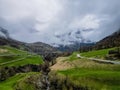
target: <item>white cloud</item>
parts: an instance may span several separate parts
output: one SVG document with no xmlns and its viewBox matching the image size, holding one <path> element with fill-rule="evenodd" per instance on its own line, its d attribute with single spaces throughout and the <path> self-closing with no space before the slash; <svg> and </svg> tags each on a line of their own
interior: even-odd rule
<svg viewBox="0 0 120 90">
<path fill-rule="evenodd" d="M 37 23 L 35 25 L 35 29 L 39 30 L 37 31 L 41 30 L 46 29 L 47 26 L 48 28 L 48 22 L 49 24 L 54 21 L 55 18 L 59 12 L 62 8 L 60 3 L 59 0 L 28 0 L 30 1 L 26 0 L 19 0 L 21 1 L 15 0 L 2 0 L 1 3 L 2 1 L 2 6 L 0 6 L 3 10 L 2 9 L 1 17 L 10 22 L 18 22 L 22 20 L 31 17 L 29 18 L 33 18 L 35 19 Z M 42 25 L 41 23 L 42 21 Z"/>
<path fill-rule="evenodd" d="M 22 41 L 32 42 L 36 41 L 40 41 L 48 43 L 61 43 L 61 41 L 54 36 L 57 35 L 62 35 L 60 36 L 67 34 L 72 31 L 73 32 L 74 32 L 79 29 L 81 30 L 86 29 L 91 29 L 94 31 L 82 32 L 82 36 L 93 40 L 97 40 L 101 38 L 106 35 L 110 34 L 120 26 L 119 24 L 120 18 L 119 20 L 120 12 L 118 8 L 120 6 L 119 4 L 119 0 L 111 1 L 113 0 L 99 0 L 101 1 L 94 0 L 90 1 L 88 0 L 86 3 L 86 0 L 0 0 L 0 26 L 5 28 L 8 29 L 12 37 Z M 70 37 L 63 37 L 63 39 L 66 38 L 65 42 L 63 43 L 69 43 L 66 41 L 72 40 L 76 40 L 74 34 Z"/>
<path fill-rule="evenodd" d="M 96 15 L 90 14 L 89 14 L 85 15 L 85 16 L 81 18 L 82 17 L 78 18 L 74 18 L 76 19 L 70 24 L 70 28 L 74 28 L 87 29 L 98 29 L 100 25 L 101 19 L 102 18 L 98 18 Z"/>
</svg>

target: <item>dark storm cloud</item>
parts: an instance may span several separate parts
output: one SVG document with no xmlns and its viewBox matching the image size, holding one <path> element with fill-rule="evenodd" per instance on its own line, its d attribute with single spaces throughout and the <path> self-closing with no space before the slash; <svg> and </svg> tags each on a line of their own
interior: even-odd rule
<svg viewBox="0 0 120 90">
<path fill-rule="evenodd" d="M 69 33 L 70 31 L 74 31 L 78 29 L 82 30 L 86 29 L 90 29 L 90 31 L 84 32 L 82 32 L 82 36 L 88 39 L 88 38 L 94 41 L 97 41 L 108 35 L 112 33 L 119 28 L 120 28 L 120 9 L 119 11 L 120 5 L 120 0 L 28 0 L 0 0 L 0 26 L 5 28 L 8 29 L 12 37 L 17 39 L 20 40 L 30 42 L 36 41 L 40 41 L 48 43 L 60 43 L 60 40 L 54 36 L 59 35 L 61 35 Z M 67 40 L 66 41 L 65 45 L 66 43 L 67 45 Z M 73 38 L 76 36 L 72 36 Z"/>
</svg>

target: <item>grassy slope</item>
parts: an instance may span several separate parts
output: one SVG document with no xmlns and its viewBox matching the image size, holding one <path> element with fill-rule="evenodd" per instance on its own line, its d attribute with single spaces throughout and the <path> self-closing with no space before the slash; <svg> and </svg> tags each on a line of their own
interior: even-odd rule
<svg viewBox="0 0 120 90">
<path fill-rule="evenodd" d="M 20 82 L 24 80 L 28 77 L 32 75 L 35 75 L 39 73 L 31 72 L 29 73 L 21 73 L 14 75 L 16 76 L 11 77 L 5 81 L 1 82 L 0 83 L 0 90 L 14 90 L 15 85 L 19 82 Z M 22 86 L 24 86 L 24 90 L 35 90 L 33 89 L 34 87 L 33 86 L 28 84 L 24 82 L 22 82 Z M 23 89 L 22 88 L 22 90 L 23 90 Z"/>
<path fill-rule="evenodd" d="M 115 48 L 109 48 L 111 49 L 106 49 L 95 51 L 87 52 L 83 53 L 75 52 L 66 60 L 63 62 L 69 62 L 70 64 L 74 64 L 75 66 L 74 68 L 66 70 L 62 70 L 58 71 L 57 72 L 60 79 L 60 75 L 63 80 L 62 76 L 63 77 L 67 77 L 68 81 L 77 87 L 78 86 L 87 87 L 91 90 L 120 90 L 120 65 L 103 64 L 102 64 L 92 61 L 85 59 L 80 59 L 75 56 L 79 53 L 81 56 L 90 57 L 96 57 L 96 56 L 100 58 L 104 57 L 108 52 L 110 50 Z"/>
<path fill-rule="evenodd" d="M 60 74 L 65 74 L 63 75 L 68 76 L 70 83 L 72 83 L 76 86 L 89 87 L 87 88 L 94 90 L 92 89 L 99 90 L 120 90 L 120 71 L 103 70 L 97 70 L 77 68 L 78 69 L 72 69 L 63 71 L 59 71 Z"/>
<path fill-rule="evenodd" d="M 71 61 L 77 60 L 78 59 L 76 55 L 81 53 L 77 52 L 75 52 L 71 55 L 70 55 L 68 60 Z"/>
<path fill-rule="evenodd" d="M 116 48 L 112 48 L 108 49 L 96 50 L 88 52 L 81 53 L 81 56 L 90 57 L 95 57 L 102 58 L 106 55 L 108 54 L 109 50 L 114 50 Z"/>
<path fill-rule="evenodd" d="M 11 63 L 0 66 L 0 67 L 7 66 L 20 66 L 28 64 L 42 64 L 43 62 L 42 57 L 38 55 L 29 54 L 31 53 L 25 51 L 19 50 L 18 49 L 7 46 L 1 46 L 0 48 L 1 50 L 5 50 L 5 52 L 0 52 L 0 55 L 4 55 L 15 54 L 20 54 L 18 55 L 4 56 L 0 56 L 0 64 L 3 63 L 11 61 L 20 59 L 26 57 L 28 57 L 24 59 L 20 61 L 12 62 Z M 16 74 L 15 76 L 11 77 L 5 81 L 1 82 L 0 83 L 0 90 L 13 90 L 14 86 L 18 83 L 20 83 L 20 84 L 22 88 L 22 90 L 34 90 L 34 88 L 31 84 L 30 86 L 29 84 L 24 82 L 25 78 L 26 78 L 31 75 L 35 75 L 36 73 L 31 72 L 29 73 L 24 73 Z M 29 57 L 26 56 L 30 55 Z"/>
<path fill-rule="evenodd" d="M 120 65 L 116 65 L 104 64 L 100 64 L 92 61 L 80 59 L 81 60 L 76 60 L 77 63 L 74 64 L 76 64 L 76 68 L 65 70 L 56 71 L 58 72 L 58 75 L 61 74 L 66 77 L 67 75 L 68 79 L 69 83 L 73 83 L 71 84 L 77 86 L 87 87 L 91 90 L 105 90 L 103 89 L 108 90 L 119 90 L 120 88 Z M 74 62 L 76 61 L 71 61 Z"/>
<path fill-rule="evenodd" d="M 8 51 L 4 53 L 0 53 L 1 54 L 27 54 L 29 52 L 21 50 L 8 46 L 0 46 L 0 49 L 4 49 Z"/>
<path fill-rule="evenodd" d="M 76 55 L 79 54 L 84 57 L 92 57 L 99 58 L 103 58 L 108 54 L 109 50 L 114 50 L 116 48 L 111 48 L 107 49 L 97 50 L 86 52 L 81 53 L 79 52 L 75 52 L 71 55 L 70 55 L 68 60 L 70 61 L 77 60 L 78 59 Z"/>
<path fill-rule="evenodd" d="M 19 61 L 14 62 L 7 64 L 1 66 L 22 66 L 27 64 L 31 64 L 38 65 L 43 63 L 42 58 L 39 56 L 33 56 L 29 57 L 20 61 Z"/>
<path fill-rule="evenodd" d="M 29 54 L 29 53 L 25 51 L 19 50 L 18 49 L 7 46 L 2 46 L 4 47 L 0 47 L 1 48 L 6 50 L 8 51 L 4 53 L 0 53 L 0 55 L 16 54 L 20 54 L 21 55 L 17 55 L 13 56 L 15 55 L 11 56 L 0 56 L 0 63 L 3 63 L 16 60 L 21 59 L 25 57 L 28 57 L 24 59 L 20 61 L 12 62 L 8 64 L 2 65 L 3 66 L 19 66 L 27 64 L 39 64 L 43 63 L 42 57 L 41 56 Z M 31 55 L 29 57 L 26 56 Z"/>
</svg>

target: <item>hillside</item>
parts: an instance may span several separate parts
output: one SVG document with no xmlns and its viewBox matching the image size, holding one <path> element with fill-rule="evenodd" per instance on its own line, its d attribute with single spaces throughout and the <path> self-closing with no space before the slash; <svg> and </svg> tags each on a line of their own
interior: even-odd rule
<svg viewBox="0 0 120 90">
<path fill-rule="evenodd" d="M 94 45 L 95 44 L 91 42 L 89 43 L 82 43 L 74 42 L 73 44 L 67 45 L 63 46 L 65 45 L 59 45 L 59 47 L 56 47 L 57 49 L 63 52 L 71 52 L 78 51 L 80 47 L 82 49 L 84 47 L 90 47 Z"/>
<path fill-rule="evenodd" d="M 0 37 L 0 46 L 7 45 L 12 46 L 10 47 L 15 47 L 15 48 L 28 51 L 33 53 L 37 53 L 37 54 L 45 56 L 46 53 L 52 53 L 50 52 L 54 53 L 58 54 L 57 53 L 59 54 L 60 52 L 58 50 L 51 46 L 47 44 L 40 42 L 31 43 L 27 43 L 19 41 L 16 40 L 11 38 L 10 36 L 9 38 L 9 32 L 6 30 L 2 28 L 0 28 L 0 34 L 1 32 Z"/>
<path fill-rule="evenodd" d="M 62 90 L 97 90 L 119 90 L 120 88 L 120 64 L 113 64 L 106 62 L 95 61 L 88 58 L 92 57 L 97 58 L 102 58 L 106 55 L 108 54 L 109 50 L 113 50 L 115 48 L 108 48 L 110 49 L 96 50 L 88 52 L 81 53 L 79 52 L 75 52 L 71 55 L 67 57 L 61 57 L 57 58 L 56 64 L 52 66 L 51 65 L 51 70 L 52 70 L 49 75 L 50 76 L 51 86 L 50 88 L 52 88 L 51 90 L 59 89 Z M 77 57 L 77 54 L 80 54 L 81 56 L 82 57 Z M 82 58 L 83 57 L 85 58 Z"/>
<path fill-rule="evenodd" d="M 17 84 L 15 84 L 21 82 L 22 87 L 21 88 L 22 88 L 22 90 L 24 89 L 24 90 L 28 90 L 28 88 L 29 88 L 29 90 L 34 90 L 34 88 L 36 86 L 32 85 L 33 84 L 27 83 L 26 81 L 24 81 L 27 78 L 35 75 L 40 75 L 37 73 L 36 72 L 29 72 L 29 73 L 19 73 L 19 74 L 17 74 L 15 76 L 13 76 L 8 79 L 2 82 L 0 82 L 0 90 L 15 90 L 15 87 L 17 89 Z M 28 87 L 29 86 L 29 87 Z"/>
<path fill-rule="evenodd" d="M 42 57 L 39 56 L 34 54 L 28 53 L 30 52 L 20 50 L 12 47 L 6 46 L 0 46 L 0 67 L 7 66 L 23 66 L 29 64 L 37 65 L 42 64 L 43 60 L 42 62 Z"/>
<path fill-rule="evenodd" d="M 96 43 L 97 44 L 93 47 L 96 49 L 102 49 L 106 48 L 119 47 L 120 45 L 120 28 L 119 30 L 112 34 L 113 35 L 108 36 L 105 38 Z"/>
<path fill-rule="evenodd" d="M 32 43 L 26 44 L 27 49 L 26 47 L 26 49 L 27 51 L 36 53 L 40 55 L 46 56 L 46 55 L 54 53 L 53 54 L 55 53 L 56 54 L 62 53 L 53 47 L 47 44 L 40 42 L 34 42 L 36 43 Z"/>
</svg>

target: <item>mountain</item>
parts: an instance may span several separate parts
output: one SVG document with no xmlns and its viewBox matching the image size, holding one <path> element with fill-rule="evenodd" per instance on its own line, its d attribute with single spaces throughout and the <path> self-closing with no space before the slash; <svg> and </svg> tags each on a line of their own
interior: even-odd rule
<svg viewBox="0 0 120 90">
<path fill-rule="evenodd" d="M 18 41 L 11 38 L 9 35 L 8 31 L 5 29 L 0 27 L 0 45 L 9 45 L 13 47 L 20 48 L 22 45 L 23 47 L 25 43 L 23 42 Z"/>
<path fill-rule="evenodd" d="M 60 41 L 52 44 L 52 45 L 56 47 L 56 46 L 65 45 L 63 46 L 72 45 L 78 43 L 90 43 L 92 42 L 88 39 L 86 39 L 84 34 L 93 30 L 89 29 L 90 30 L 82 30 L 78 29 L 76 30 L 69 30 L 68 32 L 61 34 L 59 33 L 55 34 L 55 37 Z"/>
<path fill-rule="evenodd" d="M 9 34 L 8 31 L 0 27 L 0 37 L 7 38 L 9 38 Z"/>
<path fill-rule="evenodd" d="M 100 49 L 109 48 L 116 47 L 120 47 L 120 29 L 118 30 L 112 34 L 108 36 L 96 43 L 97 44 L 93 47 L 96 49 Z"/>
<path fill-rule="evenodd" d="M 76 43 L 68 45 L 64 45 L 66 46 L 62 45 L 58 46 L 60 47 L 55 47 L 59 50 L 65 52 L 71 52 L 79 50 L 81 48 L 86 47 L 90 47 L 94 45 L 94 43 L 80 43 L 76 42 Z"/>
<path fill-rule="evenodd" d="M 56 35 L 57 38 L 60 39 L 61 44 L 53 43 L 52 45 L 58 49 L 58 50 L 66 52 L 72 52 L 77 50 L 81 47 L 86 46 L 90 46 L 95 44 L 90 40 L 85 38 L 83 34 L 88 32 L 92 31 L 92 29 L 82 30 L 76 29 L 78 30 L 71 30 L 68 32 L 64 34 L 60 35 Z"/>
<path fill-rule="evenodd" d="M 26 46 L 28 51 L 31 51 L 41 55 L 45 55 L 44 56 L 47 54 L 54 53 L 60 53 L 57 49 L 47 44 L 40 42 L 36 42 L 34 43 L 30 43 L 28 44 L 27 42 Z"/>
<path fill-rule="evenodd" d="M 47 54 L 54 53 L 60 53 L 58 50 L 51 46 L 47 44 L 40 42 L 33 43 L 29 43 L 21 42 L 11 38 L 9 35 L 8 31 L 2 28 L 0 28 L 0 44 L 1 46 L 5 45 L 9 45 L 9 46 L 24 50 L 28 51 L 32 53 L 36 53 L 41 55 L 44 56 Z"/>
</svg>

